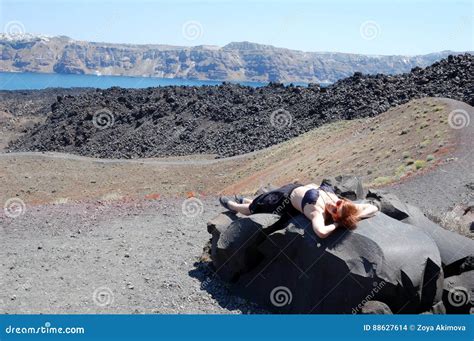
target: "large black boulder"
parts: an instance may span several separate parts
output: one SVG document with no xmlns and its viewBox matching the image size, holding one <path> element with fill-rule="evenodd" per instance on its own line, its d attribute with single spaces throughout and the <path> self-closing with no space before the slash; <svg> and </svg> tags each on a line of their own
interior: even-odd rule
<svg viewBox="0 0 474 341">
<path fill-rule="evenodd" d="M 279 217 L 275 215 L 261 214 L 257 214 L 247 217 L 237 219 L 237 216 L 230 214 L 222 214 L 208 222 L 208 232 L 212 234 L 211 247 L 211 255 L 213 263 L 219 274 L 225 280 L 231 282 L 235 281 L 239 275 L 248 271 L 254 267 L 260 260 L 260 256 L 257 248 L 258 244 L 262 242 L 265 237 L 264 232 L 264 228 L 277 222 Z"/>
<path fill-rule="evenodd" d="M 440 251 L 442 261 L 445 271 L 445 275 L 450 275 L 460 271 L 460 267 L 468 257 L 474 257 L 474 241 L 457 233 L 444 229 L 426 217 L 426 215 L 418 208 L 412 205 L 403 202 L 393 194 L 385 190 L 369 190 L 366 197 L 367 201 L 379 207 L 380 211 L 398 220 L 418 227 L 435 241 Z"/>
<path fill-rule="evenodd" d="M 382 190 L 369 190 L 366 197 L 367 200 L 378 207 L 380 211 L 395 219 L 400 220 L 405 219 L 409 217 L 409 210 L 405 203 L 404 203 L 395 195 L 386 191 Z"/>
<path fill-rule="evenodd" d="M 444 305 L 447 313 L 462 314 L 468 314 L 466 313 L 474 314 L 474 270 L 468 270 L 456 275 L 451 276 L 445 279 L 444 283 L 443 298 Z"/>
<path fill-rule="evenodd" d="M 339 175 L 339 176 L 324 178 L 323 182 L 330 184 L 334 189 L 335 193 L 339 196 L 351 200 L 359 200 L 365 198 L 365 191 L 361 181 L 358 177 L 349 175 Z"/>
<path fill-rule="evenodd" d="M 337 195 L 361 202 L 369 202 L 377 206 L 380 212 L 374 217 L 361 221 L 355 231 L 340 229 L 325 239 L 318 238 L 313 231 L 309 222 L 302 214 L 289 220 L 268 214 L 259 214 L 248 217 L 238 216 L 228 212 L 220 215 L 208 223 L 208 230 L 212 235 L 210 256 L 216 271 L 223 279 L 233 284 L 237 292 L 278 312 L 290 313 L 468 313 L 473 311 L 474 291 L 474 241 L 458 234 L 444 229 L 430 220 L 418 208 L 403 202 L 392 193 L 381 189 L 371 189 L 366 193 L 359 178 L 350 176 L 338 176 L 323 180 L 333 186 Z"/>
<path fill-rule="evenodd" d="M 474 241 L 459 234 L 445 229 L 433 222 L 425 216 L 421 210 L 414 206 L 402 202 L 394 195 L 383 190 L 370 190 L 367 196 L 367 199 L 378 206 L 382 212 L 399 220 L 417 227 L 434 240 L 439 250 L 441 258 L 445 279 L 443 295 L 443 301 L 447 313 L 469 313 L 473 307 L 474 299 Z"/>
<path fill-rule="evenodd" d="M 446 271 L 450 274 L 460 271 L 460 267 L 468 257 L 474 257 L 474 240 L 465 237 L 457 233 L 444 229 L 427 218 L 420 209 L 411 205 L 407 204 L 406 205 L 409 216 L 401 221 L 417 226 L 420 228 L 435 241 L 440 251 L 442 261 Z"/>
<path fill-rule="evenodd" d="M 233 283 L 235 290 L 245 297 L 264 305 L 276 312 L 287 313 L 362 313 L 370 300 L 382 302 L 394 313 L 411 313 L 427 311 L 441 301 L 443 275 L 439 251 L 433 240 L 416 227 L 400 222 L 380 212 L 374 217 L 360 222 L 359 227 L 353 232 L 341 228 L 324 240 L 316 236 L 308 220 L 301 214 L 285 224 L 282 229 L 266 234 L 265 229 L 272 230 L 270 225 L 276 218 L 271 215 L 260 215 L 254 218 L 240 218 L 229 223 L 226 228 L 222 225 L 214 230 L 212 241 L 212 259 L 217 273 Z M 242 235 L 235 231 L 244 231 Z"/>
</svg>

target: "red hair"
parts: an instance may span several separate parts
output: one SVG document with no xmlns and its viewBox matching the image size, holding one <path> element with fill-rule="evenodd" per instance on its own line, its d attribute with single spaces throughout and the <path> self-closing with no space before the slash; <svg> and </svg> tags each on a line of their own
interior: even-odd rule
<svg viewBox="0 0 474 341">
<path fill-rule="evenodd" d="M 342 203 L 339 210 L 340 212 L 335 220 L 339 224 L 350 230 L 355 230 L 357 224 L 360 219 L 358 216 L 358 210 L 354 203 L 350 201 L 345 199 L 341 199 Z"/>
</svg>

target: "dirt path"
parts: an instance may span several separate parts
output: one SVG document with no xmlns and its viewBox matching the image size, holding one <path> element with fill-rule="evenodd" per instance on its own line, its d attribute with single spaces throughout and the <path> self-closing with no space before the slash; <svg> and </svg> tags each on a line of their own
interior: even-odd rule
<svg viewBox="0 0 474 341">
<path fill-rule="evenodd" d="M 172 165 L 210 165 L 248 158 L 262 152 L 263 151 L 256 151 L 247 154 L 232 156 L 233 157 L 217 158 L 213 158 L 213 155 L 205 155 L 182 157 L 156 158 L 126 159 L 118 159 L 96 158 L 56 152 L 16 152 L 0 153 L 0 158 L 11 157 L 28 157 L 69 160 L 74 161 L 92 162 L 102 164 L 136 164 L 141 165 L 143 164 L 163 166 Z"/>
</svg>

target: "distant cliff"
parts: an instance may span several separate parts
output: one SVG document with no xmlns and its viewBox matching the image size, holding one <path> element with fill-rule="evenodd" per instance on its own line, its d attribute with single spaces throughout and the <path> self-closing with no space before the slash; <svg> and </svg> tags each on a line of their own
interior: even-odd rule
<svg viewBox="0 0 474 341">
<path fill-rule="evenodd" d="M 0 71 L 11 72 L 31 72 L 50 73 L 116 75 L 205 80 L 223 80 L 269 82 L 306 82 L 323 83 L 334 82 L 358 72 L 373 74 L 377 73 L 392 74 L 404 73 L 417 66 L 424 67 L 453 53 L 448 51 L 417 56 L 384 56 L 321 52 L 305 52 L 246 42 L 233 42 L 223 47 L 211 46 L 186 47 L 163 45 L 142 45 L 118 44 L 76 41 L 64 36 L 51 37 L 27 35 L 14 41 L 5 35 L 0 35 Z"/>
</svg>

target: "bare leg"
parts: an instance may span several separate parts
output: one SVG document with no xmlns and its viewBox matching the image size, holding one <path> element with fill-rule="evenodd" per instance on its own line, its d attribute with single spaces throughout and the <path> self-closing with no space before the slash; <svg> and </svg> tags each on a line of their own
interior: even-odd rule
<svg viewBox="0 0 474 341">
<path fill-rule="evenodd" d="M 243 203 L 247 204 L 248 203 L 249 204 L 254 200 L 247 198 L 243 198 Z"/>
<path fill-rule="evenodd" d="M 239 204 L 233 201 L 229 201 L 227 204 L 230 209 L 240 213 L 244 215 L 250 215 L 251 213 L 249 209 L 249 207 L 250 203 L 247 203 Z"/>
</svg>

